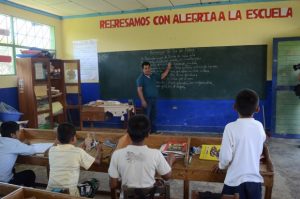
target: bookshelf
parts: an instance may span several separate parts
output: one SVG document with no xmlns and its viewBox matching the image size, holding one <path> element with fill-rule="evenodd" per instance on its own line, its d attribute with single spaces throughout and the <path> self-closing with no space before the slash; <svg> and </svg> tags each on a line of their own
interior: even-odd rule
<svg viewBox="0 0 300 199">
<path fill-rule="evenodd" d="M 80 112 L 82 105 L 81 83 L 80 70 L 80 61 L 78 60 L 63 60 L 61 61 L 61 65 L 63 68 L 64 83 L 65 97 L 65 108 L 66 116 L 67 120 L 77 126 L 79 126 L 80 120 Z"/>
<path fill-rule="evenodd" d="M 20 112 L 23 112 L 22 120 L 28 120 L 28 127 L 33 128 L 53 128 L 52 100 L 51 93 L 51 82 L 49 77 L 50 69 L 50 60 L 46 58 L 21 58 L 16 60 L 16 65 L 18 80 L 18 88 L 19 106 Z"/>
<path fill-rule="evenodd" d="M 47 58 L 18 58 L 16 60 L 18 83 L 19 108 L 23 115 L 22 120 L 28 120 L 28 127 L 33 128 L 53 128 L 56 123 L 61 123 L 67 121 L 69 109 L 81 109 L 80 69 L 79 60 L 63 60 L 55 59 L 51 60 Z M 74 95 L 71 100 L 68 99 L 70 94 Z M 75 98 L 75 102 L 73 102 L 73 98 Z"/>
</svg>

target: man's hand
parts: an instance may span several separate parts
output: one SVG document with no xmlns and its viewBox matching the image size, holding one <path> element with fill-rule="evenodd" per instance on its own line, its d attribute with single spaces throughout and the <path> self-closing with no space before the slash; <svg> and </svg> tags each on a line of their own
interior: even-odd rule
<svg viewBox="0 0 300 199">
<path fill-rule="evenodd" d="M 215 173 L 225 173 L 225 170 L 220 169 L 218 164 L 215 164 L 212 169 L 212 172 Z"/>
<path fill-rule="evenodd" d="M 169 62 L 167 66 L 167 70 L 168 68 L 170 71 L 172 64 Z"/>
<path fill-rule="evenodd" d="M 147 102 L 143 100 L 141 103 L 142 103 L 142 107 L 145 108 L 147 108 Z"/>
<path fill-rule="evenodd" d="M 167 157 L 166 158 L 167 162 L 169 163 L 170 167 L 172 167 L 176 160 L 175 154 L 173 153 L 168 153 Z"/>
<path fill-rule="evenodd" d="M 84 150 L 86 150 L 86 145 L 84 140 L 83 142 L 79 144 L 80 145 L 78 146 Z"/>
<path fill-rule="evenodd" d="M 165 79 L 166 78 L 168 74 L 171 69 L 172 64 L 169 62 L 165 70 L 161 75 L 161 80 Z"/>
</svg>

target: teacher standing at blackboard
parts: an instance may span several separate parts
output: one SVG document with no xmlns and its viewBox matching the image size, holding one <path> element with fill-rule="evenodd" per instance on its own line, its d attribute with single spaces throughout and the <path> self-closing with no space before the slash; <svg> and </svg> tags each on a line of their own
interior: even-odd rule
<svg viewBox="0 0 300 199">
<path fill-rule="evenodd" d="M 151 133 L 156 133 L 156 127 L 155 123 L 156 119 L 156 103 L 158 96 L 158 90 L 156 86 L 156 82 L 162 80 L 166 78 L 171 68 L 171 63 L 168 63 L 168 64 L 164 72 L 161 74 L 152 73 L 151 71 L 151 67 L 149 62 L 143 62 L 141 68 L 142 66 L 142 74 L 140 74 L 136 81 L 137 83 L 137 89 L 138 95 L 141 101 L 142 106 L 144 110 L 144 112 L 149 118 L 151 122 Z"/>
</svg>

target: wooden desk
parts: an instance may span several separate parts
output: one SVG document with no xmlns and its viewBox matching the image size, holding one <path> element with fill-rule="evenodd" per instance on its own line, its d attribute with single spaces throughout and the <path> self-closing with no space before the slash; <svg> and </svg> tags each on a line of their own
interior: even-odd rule
<svg viewBox="0 0 300 199">
<path fill-rule="evenodd" d="M 111 119 L 111 117 L 124 117 L 125 113 L 129 116 L 131 115 L 130 112 L 134 111 L 134 107 L 131 105 L 125 104 L 122 104 L 118 105 L 111 105 L 91 106 L 83 105 L 80 111 L 80 129 L 83 130 L 83 121 L 87 121 L 91 123 L 91 127 L 93 127 L 93 122 L 105 121 L 106 120 Z"/>
<path fill-rule="evenodd" d="M 220 174 L 212 173 L 212 167 L 217 163 L 216 161 L 200 160 L 198 154 L 192 157 L 191 164 L 188 165 L 187 170 L 187 179 L 194 181 L 217 182 L 223 183 L 225 178 L 225 174 Z M 272 161 L 271 161 L 268 148 L 265 145 L 263 152 L 265 157 L 264 161 L 260 164 L 260 172 L 264 180 L 264 185 L 266 189 L 265 192 L 265 199 L 271 199 L 272 190 L 274 177 L 274 171 Z M 190 146 L 199 146 L 203 144 L 221 144 L 221 138 L 211 137 L 199 137 L 192 136 L 190 139 Z M 187 190 L 189 186 L 189 182 L 185 183 L 186 188 Z"/>
<path fill-rule="evenodd" d="M 1 183 L 0 181 L 0 197 L 3 199 L 22 199 L 31 198 L 33 197 L 37 199 L 73 199 L 86 198 L 84 197 L 77 197 L 66 194 L 57 193 L 51 192 L 44 190 L 37 189 L 8 184 L 6 183 Z"/>
<path fill-rule="evenodd" d="M 216 182 L 223 183 L 225 178 L 225 174 L 217 174 L 211 172 L 212 168 L 217 162 L 215 161 L 200 160 L 197 155 L 192 157 L 191 165 L 186 163 L 189 158 L 188 153 L 186 158 L 177 160 L 172 168 L 172 179 L 179 179 L 184 180 L 184 198 L 188 199 L 189 195 L 189 181 L 195 181 Z M 152 148 L 160 148 L 161 145 L 169 141 L 188 142 L 188 149 L 191 146 L 198 146 L 204 144 L 221 144 L 221 137 L 188 136 L 152 135 L 145 140 L 145 143 Z M 261 173 L 264 179 L 265 193 L 265 199 L 271 199 L 274 176 L 273 165 L 269 155 L 268 147 L 265 147 L 263 153 L 266 158 L 260 167 Z M 56 137 L 55 132 L 50 130 L 23 129 L 21 132 L 21 136 L 33 142 L 50 141 L 54 141 Z M 48 157 L 26 156 L 20 156 L 17 160 L 18 163 L 30 164 L 35 165 L 48 166 Z M 110 139 L 113 141 L 117 141 L 125 133 L 125 129 L 123 133 L 116 133 L 99 131 L 95 133 L 96 138 L 102 141 L 106 139 Z M 110 156 L 102 161 L 101 166 L 92 165 L 89 171 L 107 172 L 109 166 Z M 85 138 L 88 131 L 77 131 L 77 138 L 82 141 Z M 104 156 L 111 154 L 111 150 L 107 148 L 104 151 Z"/>
</svg>

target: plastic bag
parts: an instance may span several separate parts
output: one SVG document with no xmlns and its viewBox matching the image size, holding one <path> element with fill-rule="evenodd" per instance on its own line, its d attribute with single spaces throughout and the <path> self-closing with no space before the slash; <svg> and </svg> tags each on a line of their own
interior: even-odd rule
<svg viewBox="0 0 300 199">
<path fill-rule="evenodd" d="M 91 178 L 91 179 L 82 183 L 77 186 L 81 197 L 85 197 L 92 198 L 95 196 L 97 191 L 99 187 L 99 181 L 97 179 L 93 178 Z"/>
<path fill-rule="evenodd" d="M 19 113 L 16 109 L 7 104 L 3 102 L 0 102 L 0 112 L 9 113 Z"/>
</svg>

